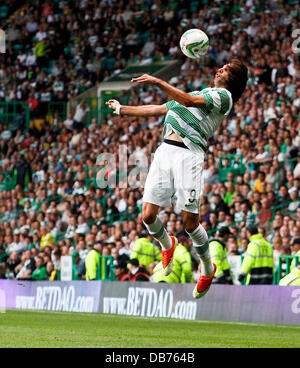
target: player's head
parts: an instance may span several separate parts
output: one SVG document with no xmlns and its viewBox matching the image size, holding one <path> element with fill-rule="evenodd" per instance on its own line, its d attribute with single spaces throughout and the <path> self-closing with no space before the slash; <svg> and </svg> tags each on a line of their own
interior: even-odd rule
<svg viewBox="0 0 300 368">
<path fill-rule="evenodd" d="M 236 58 L 232 58 L 227 64 L 225 64 L 222 68 L 218 69 L 215 75 L 214 82 L 216 87 L 223 87 L 227 89 L 231 92 L 232 96 L 233 102 L 235 102 L 240 98 L 246 87 L 248 76 L 248 70 L 246 66 L 242 63 L 240 59 Z"/>
</svg>

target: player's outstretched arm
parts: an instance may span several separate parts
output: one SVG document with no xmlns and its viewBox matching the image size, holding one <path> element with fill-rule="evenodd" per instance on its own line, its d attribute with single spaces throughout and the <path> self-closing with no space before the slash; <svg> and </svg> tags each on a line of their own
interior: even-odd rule
<svg viewBox="0 0 300 368">
<path fill-rule="evenodd" d="M 116 100 L 112 99 L 105 103 L 109 106 L 108 107 L 114 110 L 113 112 L 118 115 L 141 116 L 145 117 L 150 116 L 160 116 L 165 115 L 168 111 L 168 109 L 165 104 L 159 105 L 148 105 L 134 106 L 122 105 Z"/>
<path fill-rule="evenodd" d="M 133 78 L 130 82 L 143 84 L 143 83 L 156 85 L 158 87 L 169 97 L 184 106 L 189 107 L 205 107 L 206 103 L 204 97 L 200 95 L 194 95 L 192 96 L 185 92 L 179 89 L 160 79 L 146 74 L 145 74 L 137 78 Z"/>
</svg>

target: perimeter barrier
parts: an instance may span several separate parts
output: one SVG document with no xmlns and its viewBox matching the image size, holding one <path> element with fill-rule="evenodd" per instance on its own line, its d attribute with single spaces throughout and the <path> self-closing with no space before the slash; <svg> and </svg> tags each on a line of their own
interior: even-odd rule
<svg viewBox="0 0 300 368">
<path fill-rule="evenodd" d="M 224 321 L 282 324 L 293 325 L 300 325 L 300 286 L 279 286 L 275 285 L 247 286 L 212 285 L 210 292 L 203 298 L 198 300 L 192 299 L 193 284 L 157 284 L 149 282 L 85 281 L 70 281 L 36 282 L 1 279 L 0 284 L 0 297 L 5 298 L 5 309 L 61 311 L 99 313 L 150 318 L 160 317 L 173 319 Z"/>
</svg>

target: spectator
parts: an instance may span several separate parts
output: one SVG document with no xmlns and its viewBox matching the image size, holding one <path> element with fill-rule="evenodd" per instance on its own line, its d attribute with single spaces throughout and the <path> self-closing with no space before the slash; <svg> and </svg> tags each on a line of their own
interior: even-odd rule
<svg viewBox="0 0 300 368">
<path fill-rule="evenodd" d="M 85 101 L 86 100 L 83 100 L 77 105 L 75 113 L 73 117 L 73 121 L 74 129 L 76 129 L 80 131 L 83 129 L 83 125 L 84 119 L 88 110 L 89 110 Z"/>
<path fill-rule="evenodd" d="M 300 264 L 300 238 L 295 238 L 292 243 L 290 247 L 291 251 L 291 255 L 295 256 L 297 257 L 296 261 L 294 258 L 291 264 L 291 269 L 297 265 L 299 262 Z"/>
<path fill-rule="evenodd" d="M 31 275 L 35 268 L 35 262 L 30 250 L 25 250 L 22 254 L 21 260 L 20 264 L 16 266 L 15 271 L 16 273 L 17 271 L 16 279 L 21 280 L 26 279 L 30 279 Z"/>
<path fill-rule="evenodd" d="M 68 130 L 72 131 L 73 129 L 74 119 L 73 121 L 72 115 L 69 114 L 67 118 L 64 122 L 64 125 L 67 129 Z"/>
<path fill-rule="evenodd" d="M 258 218 L 261 222 L 263 224 L 272 217 L 272 213 L 271 206 L 267 197 L 264 196 L 261 201 L 262 205 L 260 209 L 260 213 L 258 217 Z"/>
<path fill-rule="evenodd" d="M 114 201 L 110 196 L 107 200 L 106 217 L 107 221 L 109 222 L 113 221 L 117 221 L 119 217 L 119 212 L 116 206 L 115 205 Z"/>
<path fill-rule="evenodd" d="M 274 259 L 274 265 L 275 269 L 277 269 L 279 262 L 279 257 L 281 254 L 282 244 L 282 240 L 280 236 L 278 236 L 273 239 L 273 243 L 272 246 L 274 251 L 273 255 Z"/>
<path fill-rule="evenodd" d="M 52 232 L 49 232 L 47 227 L 45 226 L 44 225 L 41 229 L 41 236 L 40 247 L 44 247 L 48 246 L 53 243 L 55 243 L 55 239 L 51 233 Z"/>
<path fill-rule="evenodd" d="M 221 210 L 222 211 L 225 213 L 223 214 L 225 214 L 229 212 L 229 209 L 227 203 L 225 203 L 223 199 L 222 199 L 220 194 L 216 193 L 215 193 L 213 197 L 213 201 L 211 205 L 211 209 L 216 212 L 217 216 Z"/>
<path fill-rule="evenodd" d="M 82 279 L 86 272 L 85 267 L 85 259 L 83 259 L 80 257 L 80 253 L 76 251 L 73 251 L 71 255 L 72 256 L 73 270 L 73 277 L 75 277 L 75 279 Z"/>
<path fill-rule="evenodd" d="M 244 238 L 241 238 L 239 249 L 240 254 L 243 255 L 245 253 L 246 253 L 249 241 L 247 237 L 242 237 Z"/>
<path fill-rule="evenodd" d="M 79 217 L 78 215 L 78 223 L 76 228 L 75 233 L 80 234 L 88 234 L 90 231 L 90 229 L 88 225 L 85 221 L 85 220 L 84 216 L 80 215 Z"/>
<path fill-rule="evenodd" d="M 117 282 L 118 281 L 129 281 L 129 273 L 127 269 L 127 263 L 120 259 L 115 261 L 114 266 L 115 274 Z"/>
<path fill-rule="evenodd" d="M 39 112 L 39 103 L 38 99 L 34 96 L 34 93 L 32 93 L 28 96 L 30 97 L 24 102 L 28 104 L 30 111 L 31 116 L 34 117 L 38 116 Z"/>
<path fill-rule="evenodd" d="M 45 280 L 48 278 L 47 269 L 45 265 L 44 266 L 44 261 L 42 257 L 40 256 L 39 255 L 36 259 L 35 264 L 35 269 L 32 273 L 30 277 L 31 281 L 32 280 L 40 281 Z"/>
<path fill-rule="evenodd" d="M 266 182 L 265 173 L 263 172 L 259 172 L 258 175 L 258 177 L 254 184 L 254 189 L 260 193 L 264 192 L 264 185 Z"/>
<path fill-rule="evenodd" d="M 51 258 L 54 268 L 55 271 L 56 269 L 56 271 L 60 269 L 61 248 L 60 250 L 60 248 L 53 250 L 53 254 Z"/>
<path fill-rule="evenodd" d="M 238 244 L 236 238 L 232 236 L 231 235 L 228 239 L 228 255 L 231 256 L 240 255 L 239 249 L 238 248 Z"/>
<path fill-rule="evenodd" d="M 21 186 L 24 189 L 26 185 L 28 187 L 28 183 L 32 181 L 32 171 L 30 163 L 29 163 L 24 155 L 20 155 L 20 159 L 13 168 L 14 169 L 15 169 L 17 173 L 16 178 L 16 184 Z"/>
<path fill-rule="evenodd" d="M 139 265 L 139 263 L 137 259 L 135 258 L 128 260 L 128 267 L 130 275 L 129 276 L 129 281 L 133 282 L 134 281 L 150 281 L 150 279 L 146 272 L 145 268 Z"/>
<path fill-rule="evenodd" d="M 46 263 L 47 276 L 47 280 L 50 281 L 52 281 L 57 280 L 58 276 L 58 271 L 54 269 L 54 264 L 50 261 Z"/>
<path fill-rule="evenodd" d="M 288 201 L 289 203 L 291 199 L 289 195 L 287 187 L 284 185 L 283 185 L 280 187 L 278 199 L 276 203 L 276 205 L 279 205 L 286 204 L 287 207 L 288 205 Z"/>
</svg>

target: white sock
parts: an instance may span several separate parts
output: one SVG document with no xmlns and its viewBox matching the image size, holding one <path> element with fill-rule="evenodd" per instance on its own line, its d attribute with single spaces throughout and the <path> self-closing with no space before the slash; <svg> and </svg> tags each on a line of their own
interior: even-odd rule
<svg viewBox="0 0 300 368">
<path fill-rule="evenodd" d="M 150 224 L 148 224 L 144 223 L 147 229 L 151 236 L 153 236 L 160 244 L 163 250 L 168 250 L 171 248 L 172 244 L 172 240 L 166 230 L 161 220 L 157 217 L 154 223 Z"/>
<path fill-rule="evenodd" d="M 212 265 L 209 249 L 208 237 L 206 232 L 202 225 L 200 223 L 199 225 L 192 233 L 188 233 L 193 242 L 193 245 L 199 255 L 201 262 L 201 272 L 204 276 L 209 277 L 211 276 L 214 270 L 213 263 Z"/>
</svg>

